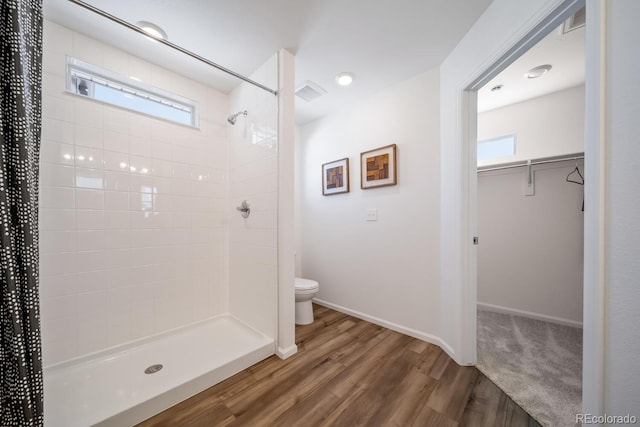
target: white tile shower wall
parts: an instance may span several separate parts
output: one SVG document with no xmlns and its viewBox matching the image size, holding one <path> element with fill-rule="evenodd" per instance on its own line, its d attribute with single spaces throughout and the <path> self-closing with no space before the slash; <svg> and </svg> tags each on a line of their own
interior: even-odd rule
<svg viewBox="0 0 640 427">
<path fill-rule="evenodd" d="M 45 364 L 49 365 L 173 328 L 228 311 L 227 296 L 227 161 L 226 118 L 229 108 L 227 95 L 47 21 L 44 36 L 43 132 L 41 162 L 41 200 L 40 204 L 42 321 Z M 200 130 L 177 125 L 65 93 L 65 54 L 111 70 L 140 78 L 146 82 L 195 100 L 200 108 Z"/>
<path fill-rule="evenodd" d="M 277 337 L 277 220 L 278 198 L 278 145 L 277 132 L 278 126 L 277 97 L 267 92 L 245 83 L 239 86 L 230 95 L 231 113 L 248 110 L 247 117 L 239 116 L 236 124 L 229 129 L 229 177 L 230 183 L 229 216 L 229 281 L 234 284 L 229 290 L 230 312 L 270 337 Z M 278 64 L 276 55 L 251 75 L 253 79 L 269 87 L 278 88 Z M 236 209 L 243 200 L 247 200 L 251 209 L 250 218 L 244 219 Z"/>
</svg>

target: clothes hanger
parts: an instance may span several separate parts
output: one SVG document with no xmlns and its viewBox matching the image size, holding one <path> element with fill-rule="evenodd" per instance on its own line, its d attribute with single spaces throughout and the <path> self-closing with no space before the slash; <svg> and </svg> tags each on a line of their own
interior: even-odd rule
<svg viewBox="0 0 640 427">
<path fill-rule="evenodd" d="M 567 175 L 566 180 L 568 182 L 575 183 L 580 185 L 584 185 L 584 178 L 581 173 L 578 166 L 578 161 L 576 158 L 576 165 L 574 170 Z M 572 175 L 576 174 L 576 172 L 579 178 L 572 177 Z"/>
<path fill-rule="evenodd" d="M 577 184 L 585 186 L 584 185 L 584 178 L 581 173 L 578 166 L 578 159 L 575 159 L 576 163 L 575 169 L 567 175 L 566 180 L 568 182 Z M 582 208 L 582 212 L 584 212 L 584 199 L 583 197 Z M 579 178 L 575 178 L 571 176 L 575 174 L 576 174 L 576 172 Z"/>
</svg>

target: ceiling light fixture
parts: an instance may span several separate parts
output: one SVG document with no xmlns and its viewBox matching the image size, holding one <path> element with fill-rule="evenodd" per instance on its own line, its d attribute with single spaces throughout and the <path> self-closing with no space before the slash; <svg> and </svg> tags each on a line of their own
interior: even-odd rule
<svg viewBox="0 0 640 427">
<path fill-rule="evenodd" d="M 534 79 L 542 76 L 552 69 L 551 65 L 545 64 L 547 65 L 542 65 L 531 69 L 525 73 L 524 77 L 528 79 Z"/>
<path fill-rule="evenodd" d="M 158 39 L 167 40 L 168 38 L 167 34 L 162 28 L 157 25 L 147 21 L 140 21 L 135 24 L 150 36 L 149 40 L 155 41 Z"/>
<path fill-rule="evenodd" d="M 355 77 L 353 73 L 346 72 L 342 72 L 338 74 L 337 74 L 335 78 L 336 81 L 338 85 L 343 86 L 347 86 L 351 85 Z"/>
</svg>

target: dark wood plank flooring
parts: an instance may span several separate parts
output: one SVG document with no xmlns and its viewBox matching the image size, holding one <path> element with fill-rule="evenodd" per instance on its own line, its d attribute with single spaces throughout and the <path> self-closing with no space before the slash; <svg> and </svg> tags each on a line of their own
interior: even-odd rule
<svg viewBox="0 0 640 427">
<path fill-rule="evenodd" d="M 390 426 L 394 427 L 417 426 L 459 426 L 498 427 L 539 426 L 532 418 L 475 368 L 458 366 L 438 347 L 330 309 L 314 305 L 315 322 L 310 325 L 296 327 L 297 354 L 286 360 L 273 356 L 141 423 L 137 427 L 166 426 L 305 426 Z"/>
</svg>

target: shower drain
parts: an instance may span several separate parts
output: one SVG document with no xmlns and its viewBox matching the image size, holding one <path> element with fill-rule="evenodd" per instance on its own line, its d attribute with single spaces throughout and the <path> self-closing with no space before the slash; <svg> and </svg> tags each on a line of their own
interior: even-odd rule
<svg viewBox="0 0 640 427">
<path fill-rule="evenodd" d="M 162 369 L 164 365 L 160 364 L 155 364 L 146 368 L 144 372 L 146 374 L 152 374 L 156 373 Z"/>
</svg>

